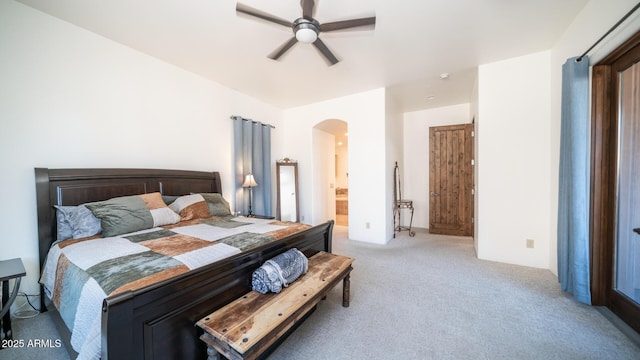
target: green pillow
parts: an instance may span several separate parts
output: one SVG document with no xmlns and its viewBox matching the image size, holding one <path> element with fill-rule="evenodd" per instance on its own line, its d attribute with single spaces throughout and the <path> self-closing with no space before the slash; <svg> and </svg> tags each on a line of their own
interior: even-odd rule
<svg viewBox="0 0 640 360">
<path fill-rule="evenodd" d="M 223 198 L 221 194 L 217 193 L 201 193 L 207 204 L 209 211 L 210 215 L 215 216 L 227 216 L 231 215 L 230 206 L 228 202 Z"/>
<path fill-rule="evenodd" d="M 125 196 L 111 199 L 104 201 L 85 204 L 86 206 L 101 222 L 103 237 L 110 237 L 154 227 L 154 221 L 151 213 L 144 200 L 139 196 Z"/>
</svg>

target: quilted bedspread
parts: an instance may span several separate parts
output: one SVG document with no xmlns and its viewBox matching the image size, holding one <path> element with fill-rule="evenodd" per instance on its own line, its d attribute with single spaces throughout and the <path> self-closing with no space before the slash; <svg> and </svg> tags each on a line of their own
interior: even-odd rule
<svg viewBox="0 0 640 360">
<path fill-rule="evenodd" d="M 135 290 L 228 257 L 309 228 L 309 225 L 251 218 L 229 218 L 212 217 L 205 219 L 199 219 L 107 238 L 97 237 L 64 240 L 54 244 L 50 250 L 43 270 L 41 281 L 47 294 L 59 311 L 63 320 L 72 333 L 71 344 L 74 350 L 79 353 L 78 359 L 100 359 L 101 306 L 104 298 L 129 290 Z"/>
</svg>

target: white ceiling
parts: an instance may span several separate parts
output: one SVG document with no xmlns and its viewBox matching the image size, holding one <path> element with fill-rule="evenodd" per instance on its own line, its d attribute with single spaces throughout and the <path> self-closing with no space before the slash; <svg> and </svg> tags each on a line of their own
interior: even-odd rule
<svg viewBox="0 0 640 360">
<path fill-rule="evenodd" d="M 321 33 L 320 37 L 342 62 L 329 67 L 313 46 L 298 43 L 278 62 L 265 57 L 292 36 L 291 30 L 282 26 L 237 16 L 235 10 L 235 0 L 18 0 L 23 3 L 110 39 L 282 108 L 288 108 L 378 88 L 386 87 L 397 100 L 401 111 L 412 111 L 469 102 L 475 84 L 478 65 L 549 49 L 568 26 L 588 0 L 316 0 L 315 17 L 320 23 L 375 15 L 377 20 L 375 31 Z M 300 0 L 242 0 L 241 3 L 291 21 L 301 16 Z M 447 81 L 440 78 L 442 73 L 449 73 Z"/>
</svg>

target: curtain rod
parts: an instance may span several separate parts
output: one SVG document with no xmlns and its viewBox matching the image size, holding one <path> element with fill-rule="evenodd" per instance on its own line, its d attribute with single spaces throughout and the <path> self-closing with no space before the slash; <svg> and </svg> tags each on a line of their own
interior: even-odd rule
<svg viewBox="0 0 640 360">
<path fill-rule="evenodd" d="M 584 56 L 585 56 L 596 46 L 603 40 L 613 31 L 620 25 L 632 14 L 639 8 L 640 8 L 640 3 L 638 3 L 623 17 L 612 27 L 599 39 L 588 49 L 579 57 L 575 60 L 577 61 L 581 61 Z"/>
<path fill-rule="evenodd" d="M 250 119 L 245 118 L 241 116 L 235 116 L 233 115 L 229 117 L 231 120 L 235 120 L 235 118 L 240 118 L 244 121 L 250 121 L 255 124 L 260 124 L 264 126 L 268 126 L 275 129 L 275 126 L 274 126 L 270 124 L 261 123 L 261 122 Z"/>
</svg>

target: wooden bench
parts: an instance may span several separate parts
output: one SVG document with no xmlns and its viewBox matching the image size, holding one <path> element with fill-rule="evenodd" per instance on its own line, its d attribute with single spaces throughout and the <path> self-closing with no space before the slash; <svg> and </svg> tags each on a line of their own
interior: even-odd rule
<svg viewBox="0 0 640 360">
<path fill-rule="evenodd" d="M 354 259 L 324 252 L 320 252 L 309 259 L 308 272 L 277 294 L 273 293 L 262 294 L 252 291 L 221 308 L 197 322 L 197 326 L 205 330 L 200 339 L 207 344 L 209 359 L 218 359 L 218 353 L 230 359 L 255 359 L 267 350 L 313 309 L 322 298 L 341 281 L 343 281 L 343 306 L 348 308 L 350 299 L 350 274 Z"/>
</svg>

